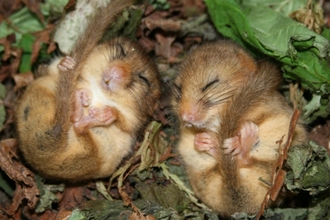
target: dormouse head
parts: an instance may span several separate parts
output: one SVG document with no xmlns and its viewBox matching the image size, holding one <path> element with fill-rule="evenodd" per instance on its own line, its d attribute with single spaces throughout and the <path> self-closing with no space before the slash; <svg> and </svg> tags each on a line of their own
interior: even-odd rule
<svg viewBox="0 0 330 220">
<path fill-rule="evenodd" d="M 179 73 L 174 82 L 173 95 L 172 102 L 174 110 L 177 114 L 183 126 L 194 126 L 198 128 L 216 131 L 220 124 L 221 113 L 226 108 L 226 104 L 233 96 L 237 88 L 244 83 L 244 78 L 248 77 L 255 72 L 257 67 L 253 58 L 243 49 L 231 41 L 224 40 L 206 43 L 198 47 L 189 54 L 183 62 L 179 70 Z"/>
<path fill-rule="evenodd" d="M 121 37 L 118 37 L 97 46 L 89 56 L 87 65 L 84 71 L 91 76 L 92 80 L 96 80 L 97 84 L 113 103 L 126 107 L 127 111 L 132 111 L 141 115 L 151 115 L 155 107 L 160 94 L 160 88 L 157 68 L 154 62 L 137 43 L 129 39 Z"/>
</svg>

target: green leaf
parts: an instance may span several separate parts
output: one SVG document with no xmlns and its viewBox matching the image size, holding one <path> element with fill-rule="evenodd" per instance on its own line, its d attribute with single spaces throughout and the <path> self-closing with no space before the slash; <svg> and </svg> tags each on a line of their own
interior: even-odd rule
<svg viewBox="0 0 330 220">
<path fill-rule="evenodd" d="M 328 40 L 330 40 L 330 29 L 326 28 L 324 28 L 321 34 L 322 36 Z"/>
<path fill-rule="evenodd" d="M 6 94 L 6 89 L 4 85 L 0 83 L 0 129 L 2 128 L 6 118 L 6 113 L 5 108 L 3 104 L 3 99 L 5 98 Z"/>
<path fill-rule="evenodd" d="M 6 118 L 6 112 L 4 106 L 3 107 L 1 103 L 0 105 L 0 130 L 3 126 Z"/>
<path fill-rule="evenodd" d="M 129 37 L 127 38 L 134 39 L 135 37 L 135 35 L 137 28 L 141 22 L 144 11 L 139 8 L 131 12 L 130 17 L 126 26 L 122 32 L 122 36 Z"/>
<path fill-rule="evenodd" d="M 23 73 L 26 72 L 30 71 L 31 69 L 31 53 L 23 53 L 21 60 L 21 62 L 19 68 L 19 72 Z"/>
<path fill-rule="evenodd" d="M 52 210 L 52 204 L 58 202 L 58 199 L 56 195 L 54 194 L 57 192 L 63 192 L 64 190 L 64 186 L 63 184 L 59 185 L 47 185 L 42 182 L 43 180 L 40 176 L 36 175 L 35 176 L 36 184 L 38 188 L 40 193 L 40 197 L 39 201 L 35 210 L 36 213 L 40 213 L 43 212 L 48 209 Z"/>
<path fill-rule="evenodd" d="M 71 214 L 69 218 L 67 219 L 70 220 L 83 220 L 87 219 L 87 218 L 84 212 L 83 212 L 78 209 L 74 209 Z"/>
<path fill-rule="evenodd" d="M 155 202 L 161 205 L 162 207 L 167 208 L 171 208 L 171 207 L 175 209 L 179 212 L 181 212 L 186 209 L 190 201 L 185 195 L 183 191 L 182 191 L 174 184 L 168 184 L 165 186 L 157 183 L 147 184 L 143 182 L 139 182 L 136 186 L 136 188 L 139 192 L 141 194 L 141 198 L 146 200 Z"/>
<path fill-rule="evenodd" d="M 49 16 L 51 14 L 59 14 L 59 15 L 64 13 L 64 8 L 66 4 L 67 4 L 69 0 L 47 0 L 43 2 L 45 3 L 40 3 L 40 7 L 41 11 L 44 16 Z"/>
<path fill-rule="evenodd" d="M 330 187 L 330 157 L 324 147 L 319 146 L 313 142 L 310 142 L 308 145 L 294 146 L 290 148 L 286 164 L 287 164 L 288 168 L 287 176 L 285 180 L 286 187 L 291 191 L 300 190 L 308 191 L 311 195 L 315 195 L 319 193 L 324 191 Z"/>
<path fill-rule="evenodd" d="M 257 47 L 262 47 L 258 41 L 255 37 L 251 27 L 245 15 L 237 3 L 233 0 L 204 0 L 208 8 L 209 13 L 214 24 L 217 30 L 225 36 L 230 38 L 242 45 L 246 45 L 246 43 L 253 45 Z"/>
<path fill-rule="evenodd" d="M 168 0 L 150 0 L 148 1 L 150 5 L 152 5 L 154 9 L 162 10 L 166 10 L 170 8 L 170 4 L 166 1 Z"/>
<path fill-rule="evenodd" d="M 278 208 L 274 209 L 267 209 L 264 215 L 265 218 L 268 219 L 273 219 L 290 220 L 294 219 L 297 220 L 302 220 L 307 219 L 308 214 L 308 210 L 303 208 L 291 208 L 281 209 Z"/>
<path fill-rule="evenodd" d="M 6 89 L 4 85 L 0 83 L 0 99 L 4 99 L 6 96 Z"/>
<path fill-rule="evenodd" d="M 266 6 L 273 9 L 275 11 L 287 16 L 294 11 L 304 8 L 307 2 L 306 0 L 287 0 L 283 1 L 279 0 L 250 0 L 248 1 L 244 1 L 244 5 L 249 6 L 259 6 L 261 5 Z M 241 0 L 242 3 L 239 4 L 243 4 L 243 0 Z"/>
<path fill-rule="evenodd" d="M 314 121 L 317 117 L 318 116 L 326 118 L 330 113 L 330 100 L 329 102 L 330 97 L 328 96 L 322 96 L 313 94 L 311 99 L 307 104 L 303 106 L 304 116 L 305 121 L 309 122 Z"/>
<path fill-rule="evenodd" d="M 308 218 L 305 219 L 311 220 L 328 219 L 330 219 L 330 193 L 328 190 L 327 194 L 323 195 L 322 197 L 318 197 L 314 199 L 313 203 L 309 208 Z"/>
<path fill-rule="evenodd" d="M 35 210 L 36 213 L 40 213 L 43 212 L 48 209 L 51 210 L 53 202 L 58 202 L 58 199 L 56 195 L 50 191 L 48 190 L 44 190 L 44 194 L 40 197 L 38 204 Z"/>
<path fill-rule="evenodd" d="M 25 34 L 21 36 L 23 37 L 22 38 L 21 40 L 18 44 L 18 47 L 22 48 L 24 52 L 30 52 L 31 54 L 32 50 L 32 47 L 35 40 L 35 37 L 33 35 L 29 34 Z"/>
<path fill-rule="evenodd" d="M 29 34 L 24 34 L 22 37 L 20 42 L 18 43 L 18 47 L 22 48 L 23 49 L 23 53 L 21 61 L 19 68 L 19 72 L 27 72 L 31 70 L 31 63 L 32 47 L 35 40 L 35 38 L 33 35 Z"/>
<path fill-rule="evenodd" d="M 0 187 L 5 193 L 11 197 L 12 197 L 14 193 L 14 188 L 13 190 L 12 185 L 14 185 L 14 184 L 10 184 L 10 180 L 2 170 L 0 170 Z"/>
<path fill-rule="evenodd" d="M 8 22 L 6 21 L 1 22 L 0 27 L 0 38 L 3 38 L 15 32 L 16 42 L 20 42 L 23 35 L 27 33 L 33 33 L 44 29 L 44 26 L 35 14 L 30 11 L 27 7 L 25 7 L 13 14 L 8 18 Z"/>
<path fill-rule="evenodd" d="M 302 87 L 311 91 L 316 95 L 325 95 L 330 93 L 330 76 L 329 72 L 330 64 L 330 44 L 328 39 L 308 29 L 301 24 L 273 10 L 265 4 L 256 4 L 256 0 L 252 3 L 249 1 L 239 1 L 242 5 L 238 5 L 236 1 L 232 0 L 205 0 L 211 18 L 217 30 L 225 36 L 230 38 L 247 48 L 256 56 L 260 56 L 260 52 L 274 58 L 283 64 L 282 69 L 284 73 L 284 77 L 290 80 L 295 80 L 301 83 Z M 319 105 L 318 108 L 310 110 L 314 113 L 313 117 L 328 115 L 325 111 L 327 107 Z M 328 36 L 327 31 L 324 31 L 324 35 Z M 297 7 L 293 5 L 290 10 Z"/>
</svg>

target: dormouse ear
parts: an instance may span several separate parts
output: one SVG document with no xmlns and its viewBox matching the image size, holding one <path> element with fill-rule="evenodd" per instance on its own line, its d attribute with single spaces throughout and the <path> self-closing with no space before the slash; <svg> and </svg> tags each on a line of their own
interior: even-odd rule
<svg viewBox="0 0 330 220">
<path fill-rule="evenodd" d="M 237 55 L 237 59 L 241 60 L 240 61 L 240 62 L 244 68 L 243 71 L 245 74 L 250 75 L 252 73 L 256 72 L 257 68 L 257 66 L 256 62 L 250 55 L 245 52 L 239 51 Z"/>
<path fill-rule="evenodd" d="M 49 64 L 43 63 L 41 64 L 36 68 L 35 73 L 35 78 L 37 78 L 47 75 L 49 72 Z"/>
</svg>

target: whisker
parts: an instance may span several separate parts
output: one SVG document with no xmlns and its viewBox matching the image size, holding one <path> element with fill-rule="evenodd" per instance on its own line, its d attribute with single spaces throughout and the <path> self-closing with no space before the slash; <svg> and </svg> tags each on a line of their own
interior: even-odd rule
<svg viewBox="0 0 330 220">
<path fill-rule="evenodd" d="M 132 86 L 132 88 L 131 86 L 129 90 L 128 88 L 128 91 L 133 98 L 136 102 L 139 107 L 139 109 L 141 109 L 142 111 L 143 108 L 140 102 L 140 100 L 143 100 L 144 101 L 143 97 L 137 94 L 139 93 L 133 90 L 135 89 L 134 86 Z"/>
<path fill-rule="evenodd" d="M 143 96 L 143 95 L 139 93 L 139 92 L 135 90 L 138 89 L 138 88 L 133 85 L 129 90 L 130 93 L 138 105 L 139 107 L 139 109 L 144 109 L 142 105 L 144 103 L 147 107 L 148 109 L 149 107 L 150 112 L 153 112 L 153 109 L 152 108 Z M 138 100 L 142 100 L 142 104 L 141 101 Z"/>
<path fill-rule="evenodd" d="M 215 103 L 214 101 L 210 107 L 217 105 L 218 105 L 229 99 L 233 97 L 232 95 L 230 96 L 228 96 L 216 101 Z"/>
<path fill-rule="evenodd" d="M 168 81 L 165 81 L 165 82 L 169 87 L 172 91 L 171 94 L 174 94 L 176 98 L 180 98 L 181 96 L 180 92 L 178 90 L 173 84 Z"/>
</svg>

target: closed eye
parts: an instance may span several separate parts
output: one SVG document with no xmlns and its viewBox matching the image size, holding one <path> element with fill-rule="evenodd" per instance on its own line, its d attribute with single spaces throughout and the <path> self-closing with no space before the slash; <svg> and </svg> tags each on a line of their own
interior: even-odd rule
<svg viewBox="0 0 330 220">
<path fill-rule="evenodd" d="M 208 89 L 212 86 L 219 82 L 219 79 L 216 79 L 212 81 L 207 84 L 207 85 L 202 88 L 202 92 L 206 91 Z"/>
<path fill-rule="evenodd" d="M 149 87 L 150 87 L 150 83 L 149 80 L 140 73 L 139 72 L 138 77 Z"/>
<path fill-rule="evenodd" d="M 127 56 L 126 55 L 125 51 L 123 47 L 120 43 L 118 43 L 114 45 L 116 49 L 115 50 L 115 54 L 114 59 L 122 59 Z"/>
</svg>

